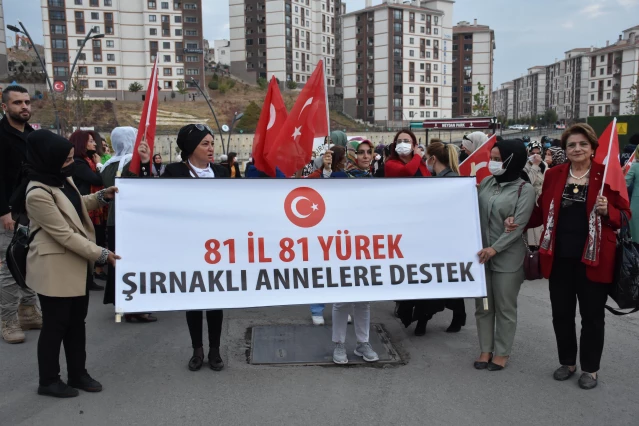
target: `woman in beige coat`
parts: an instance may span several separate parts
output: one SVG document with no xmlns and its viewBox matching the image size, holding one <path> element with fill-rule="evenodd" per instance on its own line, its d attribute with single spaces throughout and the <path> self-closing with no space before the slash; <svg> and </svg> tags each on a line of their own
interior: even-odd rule
<svg viewBox="0 0 639 426">
<path fill-rule="evenodd" d="M 99 392 L 102 388 L 101 384 L 92 378 L 85 369 L 86 355 L 86 340 L 85 323 L 88 307 L 87 277 L 91 276 L 94 264 L 114 263 L 118 257 L 113 253 L 96 245 L 94 230 L 88 211 L 106 205 L 114 196 L 118 188 L 111 187 L 90 195 L 81 196 L 70 177 L 73 173 L 74 153 L 73 145 L 66 139 L 46 130 L 39 130 L 30 134 L 27 140 L 27 178 L 24 203 L 30 222 L 30 231 L 34 238 L 27 257 L 26 284 L 38 294 L 43 314 L 43 324 L 38 343 L 39 385 L 38 394 L 59 397 L 71 397 L 79 395 L 76 388 L 91 392 Z M 59 351 L 64 343 L 68 374 L 68 385 L 60 380 Z"/>
</svg>

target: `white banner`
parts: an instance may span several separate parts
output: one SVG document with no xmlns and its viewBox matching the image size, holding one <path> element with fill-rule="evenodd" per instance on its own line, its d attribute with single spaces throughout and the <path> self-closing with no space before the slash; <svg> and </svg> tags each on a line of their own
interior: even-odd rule
<svg viewBox="0 0 639 426">
<path fill-rule="evenodd" d="M 116 269 L 116 313 L 252 307 L 320 303 L 463 297 L 482 297 L 486 295 L 484 267 L 478 263 L 476 253 L 482 249 L 475 178 L 403 179 L 143 179 L 120 178 L 116 183 L 119 188 L 116 205 L 116 252 L 121 256 Z"/>
</svg>

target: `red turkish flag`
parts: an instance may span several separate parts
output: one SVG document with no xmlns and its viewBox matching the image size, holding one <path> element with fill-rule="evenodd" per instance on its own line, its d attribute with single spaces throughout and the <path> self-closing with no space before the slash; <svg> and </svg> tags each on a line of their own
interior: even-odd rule
<svg viewBox="0 0 639 426">
<path fill-rule="evenodd" d="M 129 170 L 139 176 L 140 170 L 140 160 L 138 148 L 143 138 L 148 143 L 151 157 L 153 156 L 154 140 L 156 129 L 156 122 L 158 103 L 158 86 L 157 59 L 156 59 L 148 85 L 146 93 L 145 100 L 141 115 L 139 126 Z"/>
<path fill-rule="evenodd" d="M 256 168 L 275 178 L 275 169 L 267 162 L 266 157 L 280 132 L 288 116 L 285 104 L 278 86 L 276 78 L 273 76 L 270 82 L 254 138 L 253 142 L 252 155 Z"/>
<path fill-rule="evenodd" d="M 266 156 L 267 161 L 274 170 L 276 166 L 287 176 L 291 176 L 310 162 L 314 138 L 327 136 L 328 132 L 327 100 L 323 60 L 320 60 L 315 70 L 302 90 L 293 108 L 289 114 L 279 134 L 274 140 L 270 141 L 271 147 Z"/>
<path fill-rule="evenodd" d="M 619 145 L 616 124 L 616 119 L 614 119 L 602 134 L 599 139 L 599 145 L 593 161 L 605 165 L 604 176 L 604 185 L 607 185 L 611 190 L 616 192 L 629 203 L 629 198 L 623 172 L 619 160 Z"/>
<path fill-rule="evenodd" d="M 627 174 L 635 160 L 635 158 L 636 150 L 635 150 L 622 169 L 624 177 Z"/>
<path fill-rule="evenodd" d="M 477 149 L 459 165 L 459 172 L 460 176 L 475 176 L 476 178 L 477 184 L 479 184 L 487 177 L 491 175 L 488 167 L 490 159 L 490 153 L 496 142 L 496 135 L 492 135 L 486 142 Z"/>
</svg>

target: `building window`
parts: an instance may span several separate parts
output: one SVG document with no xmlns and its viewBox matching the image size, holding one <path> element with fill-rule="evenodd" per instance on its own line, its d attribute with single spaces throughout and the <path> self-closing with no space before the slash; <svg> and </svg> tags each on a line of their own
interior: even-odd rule
<svg viewBox="0 0 639 426">
<path fill-rule="evenodd" d="M 63 11 L 58 11 L 50 10 L 49 12 L 49 16 L 50 20 L 60 20 L 64 21 L 66 19 L 65 16 L 65 12 Z"/>
<path fill-rule="evenodd" d="M 86 53 L 82 53 L 78 56 L 78 60 L 80 60 L 85 61 L 86 59 Z"/>
<path fill-rule="evenodd" d="M 115 47 L 114 46 L 114 41 L 112 40 L 107 40 L 106 43 L 106 47 L 111 48 Z"/>
<path fill-rule="evenodd" d="M 51 45 L 53 49 L 66 49 L 67 47 L 67 40 L 65 39 L 52 39 L 51 41 Z"/>
<path fill-rule="evenodd" d="M 199 47 L 197 43 L 187 43 L 186 48 L 189 49 L 198 49 Z"/>
<path fill-rule="evenodd" d="M 174 22 L 177 23 L 182 23 L 182 17 L 179 15 L 175 15 L 174 18 Z"/>
<path fill-rule="evenodd" d="M 94 53 L 93 56 L 93 60 L 96 61 L 102 61 L 102 56 L 103 55 Z"/>
<path fill-rule="evenodd" d="M 402 11 L 400 10 L 395 10 L 393 11 L 394 15 L 394 19 L 402 19 Z"/>
<path fill-rule="evenodd" d="M 184 5 L 184 9 L 187 10 L 195 10 L 197 9 L 197 5 L 196 4 L 188 3 Z"/>
<path fill-rule="evenodd" d="M 102 67 L 94 67 L 94 74 L 99 75 L 103 74 L 102 73 Z"/>
<path fill-rule="evenodd" d="M 88 67 L 84 66 L 80 66 L 79 68 L 78 66 L 78 75 L 87 75 L 88 73 Z"/>
<path fill-rule="evenodd" d="M 81 5 L 83 4 L 82 0 L 75 0 L 74 4 L 77 5 Z"/>
<path fill-rule="evenodd" d="M 171 48 L 170 43 L 171 42 L 163 42 L 163 49 L 169 49 Z"/>
<path fill-rule="evenodd" d="M 186 62 L 199 62 L 199 57 L 197 56 L 187 56 L 186 58 Z"/>
<path fill-rule="evenodd" d="M 108 80 L 108 88 L 111 89 L 117 89 L 117 81 L 113 80 Z"/>
<path fill-rule="evenodd" d="M 184 70 L 183 68 L 179 68 L 176 70 L 176 74 L 179 75 L 184 75 Z"/>
<path fill-rule="evenodd" d="M 50 25 L 51 34 L 59 34 L 63 35 L 66 34 L 66 26 L 64 25 Z"/>
<path fill-rule="evenodd" d="M 149 15 L 149 22 L 157 22 L 157 16 L 155 15 Z"/>
<path fill-rule="evenodd" d="M 438 76 L 434 76 L 433 79 L 433 81 L 434 83 L 438 83 Z"/>
<path fill-rule="evenodd" d="M 157 29 L 155 28 L 150 28 L 149 31 L 151 36 L 157 36 Z"/>
<path fill-rule="evenodd" d="M 186 30 L 186 34 L 184 35 L 189 36 L 198 36 L 198 31 L 196 30 Z"/>
<path fill-rule="evenodd" d="M 103 81 L 99 80 L 96 80 L 95 83 L 95 87 L 98 88 L 103 88 Z"/>
<path fill-rule="evenodd" d="M 161 2 L 161 8 L 164 9 L 169 9 L 169 2 Z"/>
<path fill-rule="evenodd" d="M 184 62 L 183 57 L 183 55 L 176 55 L 176 59 L 175 61 L 176 63 L 180 63 Z"/>
<path fill-rule="evenodd" d="M 188 23 L 197 23 L 197 17 L 196 17 L 189 16 L 185 17 L 185 22 Z"/>
<path fill-rule="evenodd" d="M 164 84 L 164 89 L 172 90 L 172 82 L 170 81 L 165 81 Z"/>
<path fill-rule="evenodd" d="M 589 116 L 594 116 L 594 106 L 590 106 L 589 109 Z"/>
<path fill-rule="evenodd" d="M 151 9 L 156 9 L 156 1 L 148 1 L 148 8 Z"/>
<path fill-rule="evenodd" d="M 111 7 L 112 5 L 112 0 L 104 0 L 104 6 L 106 6 Z"/>
<path fill-rule="evenodd" d="M 433 33 L 434 31 L 434 35 L 438 35 L 438 28 L 434 28 Z"/>
<path fill-rule="evenodd" d="M 111 76 L 115 76 L 116 74 L 116 67 L 107 67 L 107 75 Z"/>
<path fill-rule="evenodd" d="M 84 18 L 84 13 L 81 11 L 76 11 L 75 14 L 75 19 L 78 20 L 83 20 Z"/>
<path fill-rule="evenodd" d="M 93 7 L 99 7 L 99 0 L 90 0 L 90 6 Z"/>
<path fill-rule="evenodd" d="M 166 76 L 171 76 L 172 74 L 172 69 L 170 68 L 163 68 L 163 75 Z"/>
<path fill-rule="evenodd" d="M 67 76 L 68 74 L 68 67 L 53 67 L 54 75 L 55 76 Z"/>
<path fill-rule="evenodd" d="M 175 36 L 182 36 L 183 34 L 183 33 L 182 29 L 175 29 Z M 248 40 L 247 41 L 248 43 Z"/>
<path fill-rule="evenodd" d="M 199 69 L 187 69 L 187 75 L 199 75 Z"/>
<path fill-rule="evenodd" d="M 438 117 L 438 113 L 439 112 L 435 111 L 433 113 L 433 118 L 437 118 Z"/>
<path fill-rule="evenodd" d="M 607 93 L 607 98 L 605 99 L 610 100 L 611 98 L 611 93 Z"/>
<path fill-rule="evenodd" d="M 91 19 L 93 20 L 97 20 L 101 19 L 99 17 L 99 13 L 97 12 L 91 12 Z"/>
<path fill-rule="evenodd" d="M 115 61 L 115 54 L 107 54 L 107 61 Z"/>
<path fill-rule="evenodd" d="M 591 101 L 594 101 L 595 99 L 595 95 L 593 94 L 591 94 Z"/>
<path fill-rule="evenodd" d="M 171 56 L 169 55 L 163 55 L 163 62 L 168 63 L 172 62 L 171 61 Z"/>
<path fill-rule="evenodd" d="M 99 40 L 93 40 L 93 47 L 97 48 L 101 48 L 101 41 Z"/>
</svg>

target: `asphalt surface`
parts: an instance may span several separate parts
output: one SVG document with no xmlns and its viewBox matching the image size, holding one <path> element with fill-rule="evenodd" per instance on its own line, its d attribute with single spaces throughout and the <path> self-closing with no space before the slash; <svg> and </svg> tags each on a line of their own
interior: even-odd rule
<svg viewBox="0 0 639 426">
<path fill-rule="evenodd" d="M 0 341 L 0 425 L 317 425 L 639 425 L 639 407 L 636 394 L 639 389 L 639 315 L 619 318 L 607 314 L 606 339 L 599 385 L 595 390 L 583 391 L 577 387 L 577 375 L 563 383 L 552 380 L 552 373 L 558 364 L 546 281 L 526 282 L 519 297 L 519 325 L 512 357 L 507 368 L 501 372 L 476 371 L 471 364 L 479 352 L 473 315 L 474 302 L 466 300 L 469 322 L 458 335 L 444 333 L 452 315 L 450 310 L 439 314 L 429 323 L 426 337 L 414 337 L 413 328 L 405 329 L 392 315 L 394 303 L 386 302 L 372 304 L 373 321 L 383 323 L 405 360 L 405 365 L 386 368 L 362 367 L 292 367 L 254 366 L 247 363 L 247 329 L 255 325 L 310 323 L 310 313 L 306 306 L 225 311 L 222 355 L 228 367 L 220 373 L 207 368 L 191 373 L 186 367 L 191 352 L 184 312 L 158 313 L 159 321 L 153 324 L 114 324 L 113 307 L 101 304 L 102 293 L 92 293 L 88 325 L 88 370 L 105 388 L 97 394 L 81 393 L 79 397 L 62 400 L 36 395 L 38 378 L 36 352 L 38 331 L 28 331 L 26 343 L 13 346 Z M 325 315 L 330 325 L 330 312 L 328 308 Z M 66 371 L 62 360 L 64 379 Z"/>
</svg>

